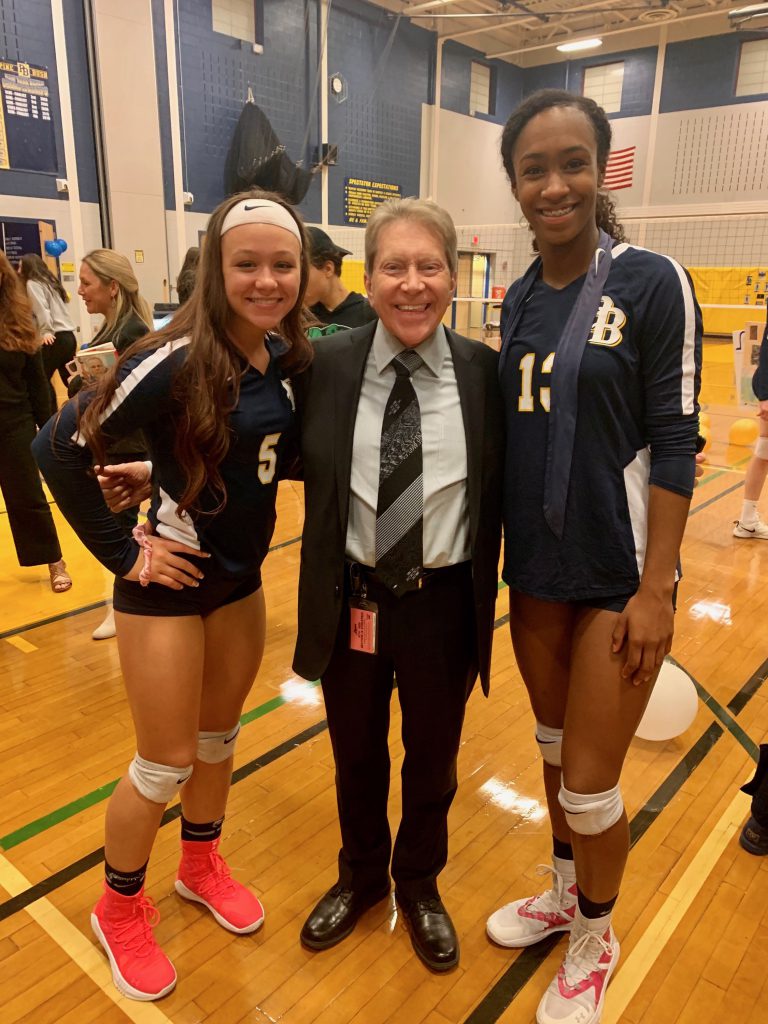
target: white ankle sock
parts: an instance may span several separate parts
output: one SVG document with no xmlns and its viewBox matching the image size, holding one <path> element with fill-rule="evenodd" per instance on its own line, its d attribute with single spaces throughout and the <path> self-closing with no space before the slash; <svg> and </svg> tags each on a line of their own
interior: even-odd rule
<svg viewBox="0 0 768 1024">
<path fill-rule="evenodd" d="M 575 864 L 573 860 L 565 859 L 553 855 L 553 867 L 569 884 L 575 881 Z"/>
<path fill-rule="evenodd" d="M 759 520 L 758 509 L 758 501 L 752 501 L 744 500 L 742 508 L 742 512 L 739 521 L 740 525 L 750 528 Z"/>
</svg>

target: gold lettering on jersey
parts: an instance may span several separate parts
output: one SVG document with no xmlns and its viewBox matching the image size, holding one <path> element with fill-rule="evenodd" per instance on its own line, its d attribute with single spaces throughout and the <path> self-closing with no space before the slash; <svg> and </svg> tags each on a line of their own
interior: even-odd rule
<svg viewBox="0 0 768 1024">
<path fill-rule="evenodd" d="M 609 296 L 603 295 L 591 329 L 588 340 L 589 344 L 598 345 L 606 347 L 614 347 L 620 344 L 623 339 L 621 328 L 625 325 L 627 319 L 625 314 L 620 308 L 616 307 Z"/>
</svg>

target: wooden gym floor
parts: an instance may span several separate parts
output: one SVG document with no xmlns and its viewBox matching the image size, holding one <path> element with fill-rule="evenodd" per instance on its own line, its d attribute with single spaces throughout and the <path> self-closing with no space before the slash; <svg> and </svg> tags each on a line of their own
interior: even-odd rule
<svg viewBox="0 0 768 1024">
<path fill-rule="evenodd" d="M 112 986 L 105 957 L 91 935 L 88 917 L 101 883 L 103 805 L 135 749 L 113 641 L 92 642 L 111 582 L 54 511 L 75 585 L 65 596 L 50 593 L 46 572 L 16 566 L 5 514 L 0 515 L 0 792 L 0 1019 L 3 1023 L 280 1024 L 456 1024 L 533 1021 L 536 1004 L 557 965 L 563 942 L 517 951 L 497 949 L 484 937 L 484 918 L 502 903 L 540 889 L 535 865 L 549 861 L 550 846 L 532 718 L 510 648 L 505 591 L 500 591 L 491 698 L 475 690 L 469 704 L 460 760 L 460 789 L 450 816 L 450 857 L 440 888 L 461 935 L 461 967 L 447 976 L 433 976 L 417 960 L 391 901 L 366 914 L 351 937 L 331 951 L 312 955 L 298 945 L 299 926 L 317 898 L 334 881 L 338 839 L 331 753 L 319 687 L 291 675 L 302 505 L 300 485 L 281 484 L 278 527 L 264 573 L 269 612 L 267 656 L 246 707 L 223 842 L 228 860 L 267 904 L 266 926 L 252 937 L 236 937 L 220 929 L 206 912 L 173 894 L 179 831 L 171 808 L 151 859 L 148 889 L 163 915 L 157 936 L 178 967 L 179 987 L 158 1005 L 121 999 Z M 685 734 L 667 743 L 634 741 L 623 782 L 634 844 L 615 920 L 623 955 L 609 992 L 604 1022 L 633 1024 L 765 1024 L 768 1009 L 768 861 L 745 854 L 736 841 L 749 801 L 737 788 L 752 774 L 756 746 L 768 733 L 768 544 L 732 539 L 731 526 L 740 508 L 748 449 L 727 446 L 728 428 L 735 417 L 729 345 L 706 345 L 703 405 L 711 415 L 713 441 L 706 473 L 695 494 L 686 537 L 674 656 L 696 682 L 701 700 L 695 722 Z M 395 702 L 392 733 L 392 820 L 399 809 L 399 714 Z"/>
</svg>

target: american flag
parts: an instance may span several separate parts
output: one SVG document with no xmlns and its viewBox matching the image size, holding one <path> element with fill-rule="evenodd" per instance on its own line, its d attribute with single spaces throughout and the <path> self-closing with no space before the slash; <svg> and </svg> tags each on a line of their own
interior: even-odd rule
<svg viewBox="0 0 768 1024">
<path fill-rule="evenodd" d="M 633 181 L 634 163 L 636 146 L 632 146 L 618 150 L 614 150 L 609 154 L 604 181 L 604 188 L 615 190 L 632 187 Z"/>
</svg>

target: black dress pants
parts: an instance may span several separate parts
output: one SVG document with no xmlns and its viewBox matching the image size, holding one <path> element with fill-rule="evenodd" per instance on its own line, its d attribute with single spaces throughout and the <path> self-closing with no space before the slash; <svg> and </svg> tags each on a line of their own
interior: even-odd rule
<svg viewBox="0 0 768 1024">
<path fill-rule="evenodd" d="M 73 359 L 77 348 L 76 338 L 73 332 L 69 331 L 56 332 L 54 342 L 49 345 L 44 345 L 40 348 L 46 377 L 49 383 L 53 412 L 58 408 L 56 394 L 50 379 L 57 370 L 63 384 L 67 385 L 67 373 L 65 369 L 66 363 Z"/>
<path fill-rule="evenodd" d="M 475 619 L 470 563 L 465 563 L 427 576 L 423 589 L 397 597 L 373 579 L 367 583 L 367 597 L 379 605 L 379 647 L 376 655 L 349 650 L 349 614 L 346 599 L 331 661 L 321 679 L 336 767 L 336 786 L 342 841 L 339 857 L 339 882 L 354 891 L 373 893 L 388 884 L 392 843 L 387 813 L 390 773 L 388 738 L 390 701 L 395 677 L 401 707 L 404 756 L 402 771 L 402 814 L 392 857 L 392 873 L 398 893 L 408 901 L 437 896 L 437 877 L 447 861 L 447 815 L 457 787 L 457 758 L 466 702 L 477 674 Z"/>
<path fill-rule="evenodd" d="M 757 769 L 754 777 L 749 783 L 742 787 L 742 791 L 752 796 L 751 814 L 762 828 L 768 828 L 768 743 L 760 745 L 760 755 Z"/>
<path fill-rule="evenodd" d="M 29 419 L 1 425 L 3 437 L 0 446 L 0 483 L 19 564 L 24 567 L 57 562 L 61 557 L 61 551 L 52 515 L 43 490 L 38 469 L 29 447 L 37 432 L 31 414 Z"/>
</svg>

